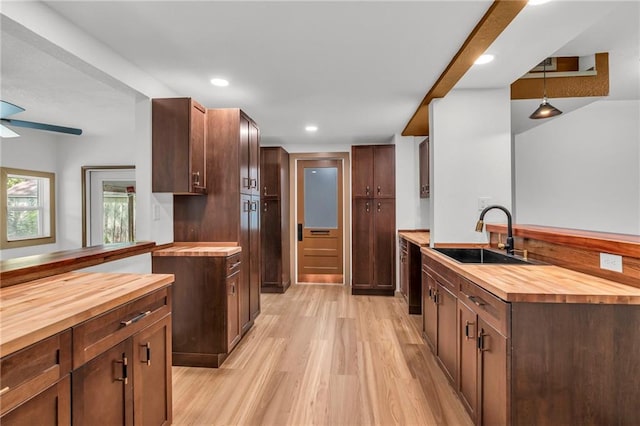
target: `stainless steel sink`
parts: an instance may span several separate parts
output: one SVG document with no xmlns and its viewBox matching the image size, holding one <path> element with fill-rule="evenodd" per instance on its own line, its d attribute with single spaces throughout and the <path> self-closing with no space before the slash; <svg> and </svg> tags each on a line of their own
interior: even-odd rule
<svg viewBox="0 0 640 426">
<path fill-rule="evenodd" d="M 433 249 L 461 263 L 480 264 L 537 264 L 540 262 L 533 262 L 520 258 L 491 250 L 479 248 L 435 248 Z"/>
</svg>

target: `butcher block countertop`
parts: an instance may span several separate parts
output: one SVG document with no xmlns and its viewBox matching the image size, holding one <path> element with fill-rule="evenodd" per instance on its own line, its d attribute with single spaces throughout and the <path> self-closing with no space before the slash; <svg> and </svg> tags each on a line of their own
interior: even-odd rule
<svg viewBox="0 0 640 426">
<path fill-rule="evenodd" d="M 170 285 L 175 277 L 171 274 L 88 273 L 70 272 L 64 274 L 48 277 L 2 289 L 0 296 L 0 356 L 5 356 L 103 313 L 123 304 Z"/>
<path fill-rule="evenodd" d="M 206 257 L 226 257 L 241 252 L 241 248 L 235 243 L 218 243 L 214 242 L 206 243 L 199 242 L 195 243 L 183 242 L 177 242 L 167 247 L 162 247 L 154 251 L 153 252 L 153 256 L 183 256 Z"/>
<path fill-rule="evenodd" d="M 640 289 L 601 278 L 556 266 L 548 265 L 463 264 L 431 249 L 422 248 L 421 252 L 453 270 L 474 283 L 504 300 L 510 302 L 559 303 L 615 304 L 640 305 Z"/>
<path fill-rule="evenodd" d="M 412 230 L 403 230 L 398 232 L 399 236 L 421 247 L 424 246 L 429 246 L 430 242 L 430 231 Z"/>
</svg>

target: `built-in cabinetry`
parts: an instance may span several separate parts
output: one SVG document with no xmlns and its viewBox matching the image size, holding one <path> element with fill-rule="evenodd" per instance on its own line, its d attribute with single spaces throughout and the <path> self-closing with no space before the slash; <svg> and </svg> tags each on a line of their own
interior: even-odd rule
<svg viewBox="0 0 640 426">
<path fill-rule="evenodd" d="M 290 247 L 289 214 L 289 153 L 281 147 L 262 147 L 260 157 L 261 162 L 260 171 L 260 178 L 262 190 L 261 210 L 261 287 L 263 292 L 271 292 L 284 293 L 290 285 Z"/>
<path fill-rule="evenodd" d="M 206 197 L 190 197 L 178 196 L 174 197 L 174 241 L 183 242 L 221 242 L 236 243 L 242 248 L 241 263 L 242 272 L 238 289 L 240 324 L 243 335 L 250 328 L 260 311 L 260 214 L 262 210 L 260 203 L 259 160 L 259 129 L 255 122 L 239 109 L 208 109 L 206 115 L 207 170 L 206 176 L 208 193 Z"/>
<path fill-rule="evenodd" d="M 206 193 L 206 174 L 205 123 L 206 109 L 191 98 L 162 98 L 164 99 L 152 99 L 152 192 L 169 192 L 179 194 L 199 194 Z"/>
<path fill-rule="evenodd" d="M 62 327 L 61 331 L 5 356 L 0 361 L 0 372 L 2 381 L 0 422 L 4 425 L 21 424 L 109 424 L 170 425 L 172 417 L 171 394 L 171 288 L 164 287 L 132 299 L 124 296 L 141 293 L 131 287 L 136 280 L 141 287 L 150 284 L 149 274 L 144 278 L 100 275 L 96 278 L 69 274 L 51 285 L 43 280 L 38 281 L 37 291 L 40 297 L 51 302 L 44 302 L 40 308 L 48 314 L 52 322 L 42 322 L 39 314 L 29 314 L 34 308 L 33 303 L 29 303 L 30 283 L 24 283 L 5 291 L 6 302 L 14 308 L 3 317 L 3 330 L 12 345 L 18 340 L 31 341 L 31 337 L 22 336 L 14 331 L 12 323 L 23 315 L 35 324 L 21 325 L 22 330 L 29 329 L 33 336 L 47 335 L 46 329 Z M 91 300 L 80 304 L 73 297 L 73 292 L 60 286 L 65 284 L 78 296 Z M 102 312 L 105 304 L 117 305 L 111 309 Z M 59 303 L 50 297 L 56 293 L 60 294 Z M 93 295 L 82 286 L 94 286 Z M 78 323 L 76 318 L 88 318 Z M 111 288 L 109 278 L 116 284 Z"/>
<path fill-rule="evenodd" d="M 574 276 L 573 272 L 550 266 L 531 265 L 517 266 L 467 265 L 441 260 L 442 256 L 429 249 L 423 249 L 423 331 L 425 339 L 472 419 L 477 425 L 516 424 L 634 424 L 640 413 L 637 406 L 638 390 L 635 372 L 640 364 L 640 307 L 635 298 L 609 296 L 607 290 L 631 295 L 635 289 L 599 281 L 596 277 Z M 506 300 L 486 290 L 484 286 L 494 280 L 513 300 Z M 519 285 L 514 276 L 532 277 Z M 599 283 L 601 297 L 593 292 Z M 481 286 L 470 279 L 478 276 Z M 595 282 L 581 287 L 586 280 Z M 581 297 L 584 302 L 571 301 Z M 558 290 L 566 285 L 569 290 Z"/>
<path fill-rule="evenodd" d="M 219 367 L 241 338 L 239 289 L 242 273 L 240 253 L 228 254 L 237 251 L 233 247 L 207 251 L 205 247 L 185 248 L 174 246 L 173 248 L 157 250 L 152 259 L 153 271 L 159 273 L 172 273 L 176 276 L 173 297 L 173 365 L 204 367 Z"/>
<path fill-rule="evenodd" d="M 368 294 L 393 295 L 395 291 L 395 145 L 360 145 L 352 147 L 352 290 L 352 294 Z"/>
<path fill-rule="evenodd" d="M 429 245 L 429 232 L 426 230 L 413 230 L 409 231 L 400 231 L 398 240 L 400 255 L 400 269 L 399 273 L 400 285 L 400 291 L 407 303 L 409 314 L 422 314 L 422 282 L 421 271 L 422 261 L 420 248 Z"/>
<path fill-rule="evenodd" d="M 419 168 L 420 190 L 420 198 L 429 198 L 430 196 L 429 166 L 429 137 L 428 137 L 419 144 Z"/>
</svg>

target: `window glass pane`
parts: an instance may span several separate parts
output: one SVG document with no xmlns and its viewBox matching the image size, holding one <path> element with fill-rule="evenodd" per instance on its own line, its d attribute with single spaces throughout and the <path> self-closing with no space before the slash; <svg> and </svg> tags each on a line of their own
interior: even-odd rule
<svg viewBox="0 0 640 426">
<path fill-rule="evenodd" d="M 50 208 L 49 179 L 44 177 L 27 176 L 12 174 L 7 174 L 7 240 L 11 241 L 47 237 L 51 236 L 49 218 Z"/>
<path fill-rule="evenodd" d="M 39 227 L 40 219 L 38 210 L 22 211 L 9 210 L 7 216 L 7 234 L 9 240 L 14 240 L 30 238 L 36 238 L 40 236 Z"/>
<path fill-rule="evenodd" d="M 304 173 L 304 222 L 306 228 L 323 228 L 336 229 L 338 226 L 338 206 L 337 167 L 326 167 L 324 168 L 305 168 Z"/>
<path fill-rule="evenodd" d="M 123 181 L 103 181 L 103 243 L 107 244 L 114 243 L 135 241 L 135 231 L 134 227 L 135 219 L 135 182 Z"/>
</svg>

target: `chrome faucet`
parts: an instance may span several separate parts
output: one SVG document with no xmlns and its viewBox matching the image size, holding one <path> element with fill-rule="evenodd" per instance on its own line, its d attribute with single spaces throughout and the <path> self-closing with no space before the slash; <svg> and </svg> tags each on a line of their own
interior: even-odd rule
<svg viewBox="0 0 640 426">
<path fill-rule="evenodd" d="M 489 210 L 496 209 L 502 210 L 506 214 L 507 218 L 507 235 L 506 244 L 502 247 L 499 246 L 499 248 L 504 248 L 508 254 L 513 255 L 514 253 L 514 244 L 512 226 L 512 217 L 509 211 L 505 207 L 498 205 L 493 205 L 485 208 L 480 214 L 479 220 L 476 225 L 476 232 L 482 232 L 483 230 L 484 224 L 483 220 L 485 215 Z"/>
</svg>

